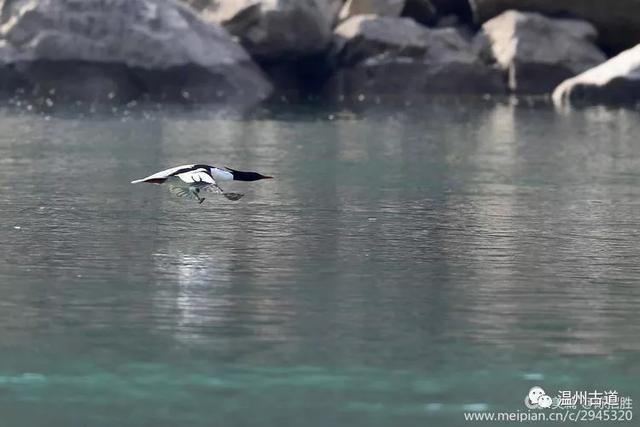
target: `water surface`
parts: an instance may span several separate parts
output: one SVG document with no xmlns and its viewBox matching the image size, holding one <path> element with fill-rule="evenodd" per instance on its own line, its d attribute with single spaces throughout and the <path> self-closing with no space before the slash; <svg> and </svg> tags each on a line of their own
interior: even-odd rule
<svg viewBox="0 0 640 427">
<path fill-rule="evenodd" d="M 0 403 L 2 426 L 283 426 L 461 426 L 465 410 L 525 410 L 521 399 L 534 384 L 549 390 L 611 390 L 640 399 L 640 287 L 640 127 L 637 111 L 596 108 L 559 114 L 549 108 L 488 102 L 448 101 L 398 109 L 372 108 L 361 111 L 302 107 L 258 112 L 244 116 L 181 112 L 80 117 L 74 114 L 46 116 L 12 109 L 0 111 Z M 130 181 L 171 166 L 196 161 L 275 175 L 272 180 L 226 187 L 247 195 L 236 203 L 211 195 L 202 205 L 173 197 L 157 185 L 129 185 Z"/>
</svg>

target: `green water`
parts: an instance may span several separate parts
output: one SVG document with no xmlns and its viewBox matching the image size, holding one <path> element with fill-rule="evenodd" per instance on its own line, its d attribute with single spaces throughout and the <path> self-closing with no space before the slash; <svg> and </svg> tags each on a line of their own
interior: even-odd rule
<svg viewBox="0 0 640 427">
<path fill-rule="evenodd" d="M 46 116 L 14 108 L 0 112 L 0 426 L 447 426 L 465 426 L 464 411 L 525 411 L 523 398 L 537 384 L 551 394 L 561 390 L 612 390 L 640 400 L 640 124 L 637 111 L 596 109 L 558 113 L 545 106 L 520 106 L 491 102 L 448 101 L 393 109 L 378 107 L 357 111 L 301 107 L 234 115 L 156 111 L 85 117 L 70 113 Z M 274 174 L 275 180 L 226 186 L 247 195 L 236 203 L 212 195 L 202 204 L 174 198 L 159 186 L 128 184 L 133 179 L 176 165 L 197 162 Z"/>
</svg>

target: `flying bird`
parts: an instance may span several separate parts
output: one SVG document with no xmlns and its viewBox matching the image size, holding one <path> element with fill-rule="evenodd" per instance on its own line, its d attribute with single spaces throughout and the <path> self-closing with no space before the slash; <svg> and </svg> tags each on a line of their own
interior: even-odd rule
<svg viewBox="0 0 640 427">
<path fill-rule="evenodd" d="M 218 182 L 227 181 L 255 181 L 263 179 L 271 179 L 271 176 L 266 176 L 256 172 L 250 172 L 240 171 L 226 167 L 221 168 L 203 164 L 195 164 L 191 165 L 184 165 L 175 167 L 161 171 L 144 178 L 130 182 L 134 184 L 143 182 L 157 184 L 168 184 L 171 192 L 180 197 L 192 198 L 197 200 L 200 204 L 206 199 L 200 195 L 202 191 L 212 191 L 220 193 L 230 200 L 239 200 L 244 194 L 225 192 L 218 184 Z"/>
</svg>

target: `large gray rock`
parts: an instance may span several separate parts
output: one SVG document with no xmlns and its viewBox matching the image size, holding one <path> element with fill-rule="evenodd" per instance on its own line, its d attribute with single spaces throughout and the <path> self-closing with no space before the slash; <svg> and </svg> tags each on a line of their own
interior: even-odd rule
<svg viewBox="0 0 640 427">
<path fill-rule="evenodd" d="M 547 15 L 564 16 L 570 16 L 587 20 L 595 25 L 599 32 L 600 38 L 599 42 L 608 49 L 617 51 L 631 47 L 640 41 L 640 0 L 470 0 L 473 8 L 475 18 L 478 23 L 482 23 L 507 10 L 513 9 L 543 13 Z"/>
<path fill-rule="evenodd" d="M 509 88 L 514 92 L 533 94 L 550 92 L 563 80 L 582 72 L 606 60 L 605 55 L 592 43 L 598 34 L 592 25 L 583 20 L 551 19 L 537 13 L 526 13 L 515 11 L 508 11 L 488 21 L 484 24 L 476 42 L 484 46 L 484 50 L 508 73 Z"/>
<path fill-rule="evenodd" d="M 428 30 L 415 23 L 412 19 L 404 18 L 378 17 L 371 15 L 361 15 L 350 18 L 335 29 L 335 50 L 338 54 L 340 66 L 349 66 L 381 54 L 397 54 L 410 57 L 418 57 L 425 54 L 427 50 L 427 44 Z"/>
<path fill-rule="evenodd" d="M 503 93 L 505 89 L 502 74 L 497 68 L 491 67 L 481 61 L 467 41 L 454 29 L 430 29 L 420 26 L 410 19 L 361 15 L 349 19 L 335 29 L 336 62 L 339 69 L 330 81 L 329 90 L 333 95 L 350 97 L 364 95 L 393 95 L 410 97 L 438 93 L 468 94 Z"/>
<path fill-rule="evenodd" d="M 391 16 L 396 17 L 400 15 L 405 5 L 405 0 L 347 0 L 347 1 L 340 12 L 339 17 L 342 21 L 350 17 L 358 15 L 367 15 L 371 14 L 381 16 Z"/>
<path fill-rule="evenodd" d="M 264 99 L 270 92 L 270 86 L 248 55 L 222 28 L 204 21 L 188 7 L 173 0 L 23 0 L 10 2 L 6 0 L 2 4 L 2 16 L 5 23 L 0 29 L 0 63 L 17 71 L 28 83 L 28 88 L 45 93 L 55 93 L 58 98 L 117 99 L 125 100 L 146 93 L 158 98 L 179 98 L 191 101 L 216 101 L 247 104 Z"/>
<path fill-rule="evenodd" d="M 640 102 L 640 43 L 634 47 L 621 53 L 600 65 L 561 83 L 555 90 L 553 94 L 553 100 L 555 104 L 560 105 L 564 104 L 635 103 Z"/>
<path fill-rule="evenodd" d="M 205 19 L 222 25 L 231 33 L 237 37 L 245 48 L 256 58 L 261 61 L 280 60 L 290 60 L 305 56 L 314 55 L 324 51 L 329 46 L 333 25 L 342 2 L 340 0 L 201 0 L 189 0 L 199 9 Z"/>
</svg>

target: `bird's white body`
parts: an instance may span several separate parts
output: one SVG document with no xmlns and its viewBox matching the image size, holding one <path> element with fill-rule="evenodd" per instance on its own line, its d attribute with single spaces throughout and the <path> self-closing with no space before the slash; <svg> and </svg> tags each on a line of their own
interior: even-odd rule
<svg viewBox="0 0 640 427">
<path fill-rule="evenodd" d="M 144 182 L 158 184 L 168 184 L 172 192 L 181 197 L 196 198 L 201 204 L 205 199 L 200 196 L 200 190 L 212 190 L 221 193 L 227 198 L 231 200 L 237 200 L 243 196 L 242 194 L 224 192 L 217 183 L 220 182 L 236 180 L 247 181 L 252 181 L 260 179 L 271 178 L 254 172 L 244 172 L 226 168 L 221 168 L 213 166 L 201 164 L 191 164 L 178 166 L 155 173 L 144 178 L 132 181 L 133 184 Z"/>
</svg>

